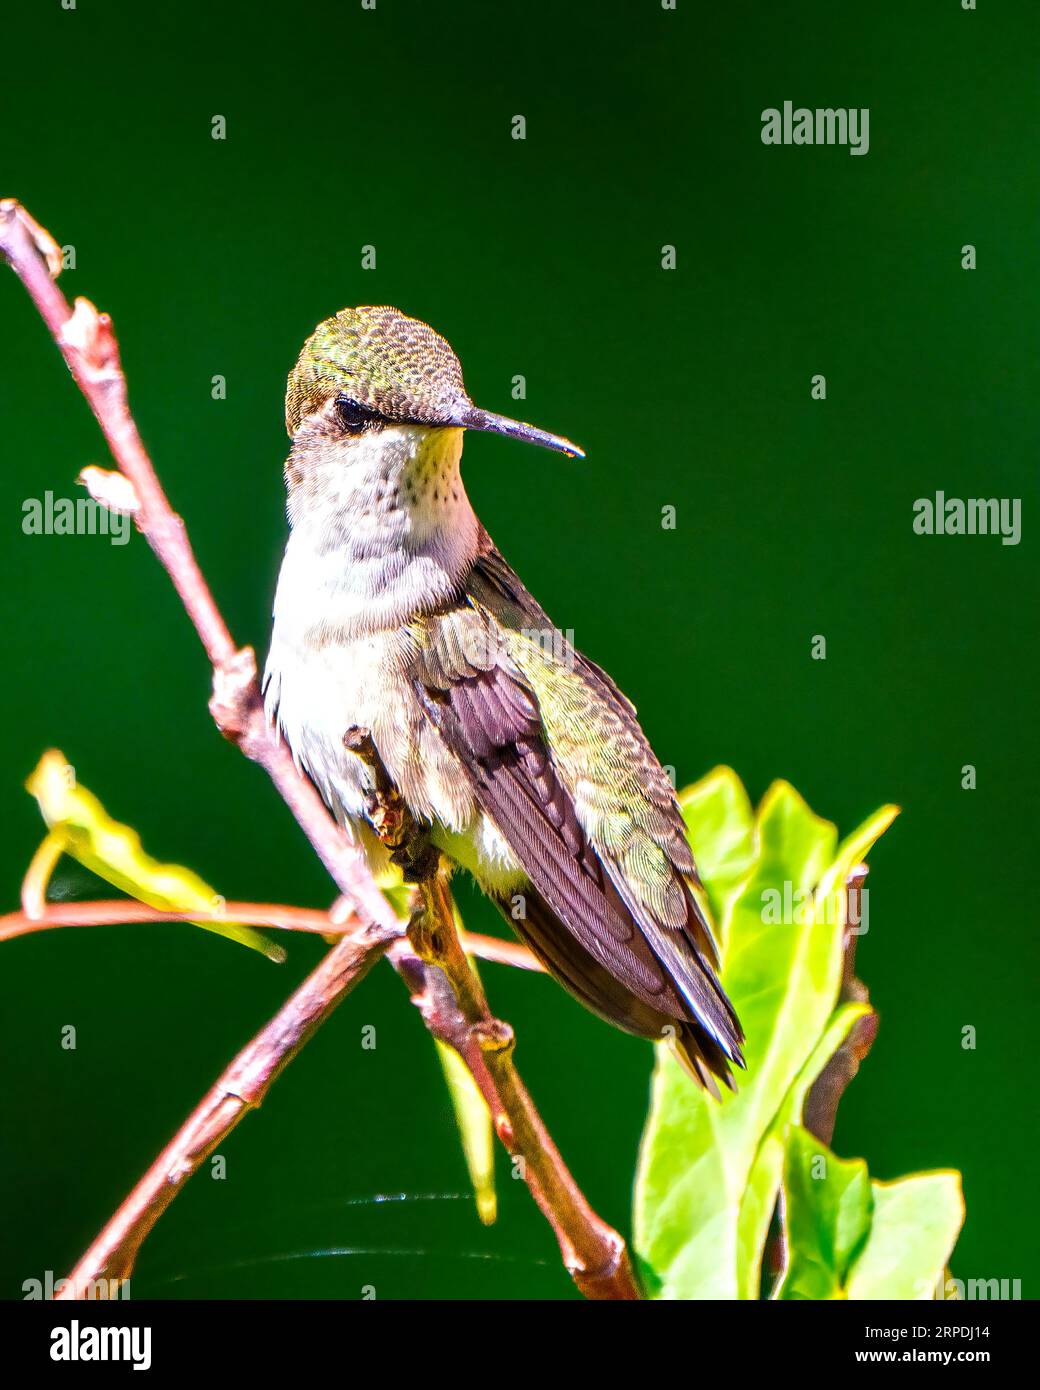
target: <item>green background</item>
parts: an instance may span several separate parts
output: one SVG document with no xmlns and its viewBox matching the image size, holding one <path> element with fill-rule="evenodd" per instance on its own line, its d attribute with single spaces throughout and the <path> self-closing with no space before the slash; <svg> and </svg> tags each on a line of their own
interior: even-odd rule
<svg viewBox="0 0 1040 1390">
<path fill-rule="evenodd" d="M 487 436 L 466 445 L 466 484 L 489 531 L 552 615 L 632 696 L 658 753 L 685 784 L 724 760 L 757 796 L 782 775 L 845 830 L 885 799 L 906 811 L 872 856 L 871 921 L 858 961 L 882 1017 L 879 1041 L 841 1107 L 835 1146 L 885 1178 L 936 1165 L 963 1169 L 969 1217 L 953 1266 L 959 1278 L 1018 1278 L 1035 1295 L 1035 951 L 1037 108 L 1035 4 L 707 4 L 423 3 L 151 6 L 51 1 L 6 15 L 0 195 L 17 195 L 78 259 L 61 284 L 114 314 L 138 422 L 236 637 L 263 650 L 283 542 L 284 378 L 312 325 L 348 303 L 391 303 L 434 324 L 458 350 L 475 400 L 570 435 L 589 451 L 583 464 Z M 69 494 L 83 464 L 109 462 L 96 428 L 15 277 L 1 273 L 1 601 L 6 677 L 0 712 L 1 889 L 8 910 L 42 828 L 21 781 L 51 745 L 156 854 L 193 865 L 227 896 L 326 904 L 329 882 L 265 777 L 215 734 L 206 709 L 209 671 L 169 584 L 143 542 L 21 534 L 23 500 Z M 132 1285 L 136 1297 L 413 1295 L 574 1297 L 547 1228 L 502 1161 L 500 1225 L 478 1227 L 434 1052 L 396 977 L 379 966 L 224 1147 L 228 1178 L 192 1181 L 148 1242 Z M 65 1270 L 210 1082 L 320 954 L 320 943 L 294 938 L 282 968 L 188 926 L 52 932 L 1 949 L 0 1293 L 19 1298 L 23 1280 Z M 519 1063 L 575 1173 L 602 1214 L 625 1229 L 652 1050 L 596 1022 L 546 979 L 484 967 L 494 1007 L 519 1030 Z M 913 535 L 912 502 L 935 493 L 1023 498 L 1023 542 Z M 760 114 L 783 103 L 870 108 L 870 150 L 763 147 Z M 57 883 L 67 897 L 91 896 L 97 885 L 72 864 Z M 491 928 L 492 915 L 466 885 L 460 899 L 469 924 Z M 978 270 L 960 269 L 962 244 L 978 246 Z M 828 400 L 809 399 L 815 372 L 827 374 Z M 813 634 L 827 636 L 827 661 L 809 659 Z M 660 269 L 662 244 L 677 246 L 677 270 Z M 79 1047 L 63 1052 L 58 1030 L 72 1022 Z M 362 245 L 377 247 L 378 270 L 360 269 Z M 527 377 L 526 404 L 509 396 L 516 373 Z M 509 138 L 516 113 L 527 116 L 527 141 Z M 966 763 L 978 768 L 978 790 L 960 789 Z M 227 140 L 210 138 L 212 115 L 226 116 Z M 227 377 L 227 400 L 210 399 L 214 374 Z M 661 530 L 664 505 L 677 507 L 677 530 Z"/>
</svg>

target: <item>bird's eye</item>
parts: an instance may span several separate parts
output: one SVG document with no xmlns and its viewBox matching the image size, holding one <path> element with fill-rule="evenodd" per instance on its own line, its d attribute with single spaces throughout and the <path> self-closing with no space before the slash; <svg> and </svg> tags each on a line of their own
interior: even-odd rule
<svg viewBox="0 0 1040 1390">
<path fill-rule="evenodd" d="M 335 407 L 337 419 L 346 431 L 351 434 L 359 434 L 372 423 L 375 417 L 372 411 L 355 401 L 345 396 L 340 396 L 336 398 Z"/>
</svg>

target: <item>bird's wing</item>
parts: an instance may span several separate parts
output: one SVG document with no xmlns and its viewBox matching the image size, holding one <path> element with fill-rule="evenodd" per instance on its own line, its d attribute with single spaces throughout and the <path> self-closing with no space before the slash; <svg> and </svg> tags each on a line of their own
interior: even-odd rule
<svg viewBox="0 0 1040 1390">
<path fill-rule="evenodd" d="M 717 958 L 710 931 L 694 896 L 695 872 L 674 790 L 639 728 L 633 708 L 601 670 L 572 650 L 496 551 L 490 550 L 476 565 L 461 603 L 423 620 L 426 626 L 412 672 L 416 691 L 430 719 L 469 772 L 477 801 L 515 852 L 537 892 L 588 955 L 658 1015 L 699 1024 L 726 1057 L 739 1061 L 740 1028 L 715 976 Z"/>
</svg>

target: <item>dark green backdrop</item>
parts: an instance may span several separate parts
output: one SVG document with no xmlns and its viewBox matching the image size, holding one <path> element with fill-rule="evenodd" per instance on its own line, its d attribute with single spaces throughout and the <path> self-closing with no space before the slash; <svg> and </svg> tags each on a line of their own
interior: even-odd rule
<svg viewBox="0 0 1040 1390">
<path fill-rule="evenodd" d="M 236 636 L 264 650 L 284 530 L 282 396 L 286 372 L 314 322 L 347 304 L 389 302 L 436 325 L 459 351 L 474 398 L 572 436 L 589 450 L 584 465 L 484 436 L 467 444 L 466 480 L 487 527 L 558 622 L 633 695 L 657 751 L 687 782 L 725 760 L 757 796 L 781 775 L 846 830 L 886 798 L 906 812 L 872 857 L 871 928 L 858 958 L 883 1019 L 878 1043 L 841 1109 L 835 1146 L 886 1178 L 933 1165 L 964 1170 L 969 1217 L 954 1265 L 961 1278 L 1019 1278 L 1035 1294 L 1035 724 L 1038 10 L 1034 3 L 732 3 L 442 3 L 138 4 L 51 1 L 6 15 L 0 195 L 17 195 L 78 257 L 64 284 L 114 314 L 139 423 Z M 22 536 L 21 504 L 106 458 L 97 430 L 20 287 L 0 273 L 4 466 L 0 474 L 5 682 L 0 772 L 2 906 L 10 908 L 42 827 L 21 780 L 51 744 L 157 854 L 192 864 L 226 895 L 324 904 L 330 885 L 266 779 L 215 735 L 206 709 L 208 669 L 166 579 L 142 541 Z M 465 1176 L 433 1050 L 390 969 L 379 967 L 225 1147 L 227 1181 L 196 1178 L 148 1243 L 133 1288 L 148 1296 L 419 1294 L 572 1296 L 547 1227 L 503 1169 L 501 1224 L 485 1234 L 466 1200 L 371 1205 L 371 1195 L 466 1193 Z M 70 1263 L 225 1062 L 317 958 L 319 944 L 295 939 L 283 968 L 195 929 L 175 927 L 52 932 L 0 951 L 3 1089 L 0 1182 L 3 1295 Z M 519 1028 L 521 1065 L 592 1202 L 625 1228 L 651 1048 L 604 1028 L 547 981 L 487 967 L 493 1004 Z M 935 493 L 1023 498 L 1023 543 L 913 535 L 912 502 Z M 783 103 L 870 107 L 871 150 L 763 147 L 759 114 Z M 96 886 L 74 867 L 59 883 L 73 897 Z M 467 888 L 461 902 L 471 923 L 492 924 Z M 978 246 L 978 270 L 960 269 L 962 244 Z M 827 374 L 827 402 L 809 399 L 816 372 Z M 513 375 L 527 377 L 527 404 L 510 400 Z M 828 637 L 827 662 L 809 659 L 815 633 Z M 386 1252 L 273 1260 L 327 1249 Z M 75 1053 L 58 1046 L 65 1023 L 79 1028 Z M 677 246 L 677 270 L 660 269 L 662 244 Z M 960 790 L 965 763 L 978 767 L 978 790 Z M 377 1050 L 360 1050 L 362 1025 L 377 1026 Z M 362 245 L 377 247 L 378 270 L 360 269 Z M 509 138 L 513 115 L 527 117 L 526 142 Z M 677 530 L 660 529 L 662 505 L 677 507 Z M 211 400 L 213 375 L 227 377 L 227 400 Z"/>
</svg>

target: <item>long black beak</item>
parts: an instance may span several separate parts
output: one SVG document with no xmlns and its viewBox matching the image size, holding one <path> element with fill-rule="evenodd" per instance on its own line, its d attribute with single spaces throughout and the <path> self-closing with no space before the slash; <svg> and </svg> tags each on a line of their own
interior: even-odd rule
<svg viewBox="0 0 1040 1390">
<path fill-rule="evenodd" d="M 525 423 L 469 405 L 460 409 L 455 422 L 464 428 L 496 433 L 528 442 L 560 452 L 570 457 L 585 458 L 585 453 L 580 447 L 563 437 L 552 434 Z"/>
</svg>

